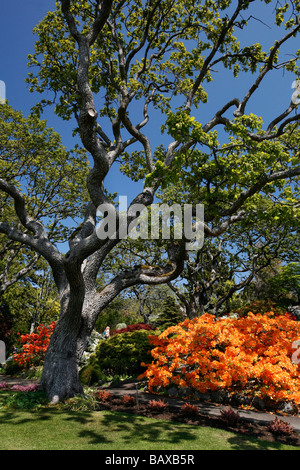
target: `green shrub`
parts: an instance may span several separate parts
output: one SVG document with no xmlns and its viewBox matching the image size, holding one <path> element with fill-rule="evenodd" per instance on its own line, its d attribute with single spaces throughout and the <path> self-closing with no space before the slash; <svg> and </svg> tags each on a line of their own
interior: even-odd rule
<svg viewBox="0 0 300 470">
<path fill-rule="evenodd" d="M 110 339 L 103 341 L 99 344 L 96 350 L 95 355 L 97 362 L 103 372 L 108 375 L 136 375 L 141 373 L 145 370 L 141 365 L 142 361 L 146 363 L 151 361 L 151 357 L 148 353 L 153 347 L 149 342 L 149 335 L 155 334 L 154 332 L 143 330 L 138 330 L 138 331 L 122 333 L 111 337 Z"/>
<path fill-rule="evenodd" d="M 22 409 L 31 409 L 38 408 L 42 406 L 46 406 L 49 402 L 49 400 L 45 393 L 41 391 L 37 391 L 21 392 L 21 391 L 13 394 L 9 394 L 7 398 L 3 402 L 5 408 Z"/>
<path fill-rule="evenodd" d="M 80 394 L 73 397 L 65 400 L 59 403 L 58 409 L 68 411 L 94 411 L 99 409 L 99 404 L 96 396 L 93 390 L 85 389 L 84 395 Z"/>
<path fill-rule="evenodd" d="M 81 369 L 79 374 L 81 382 L 84 385 L 92 385 L 97 383 L 105 378 L 98 363 L 93 360 L 90 362 Z"/>
<path fill-rule="evenodd" d="M 8 375 L 17 375 L 24 370 L 24 368 L 16 362 L 14 360 L 10 360 L 6 362 L 5 369 L 5 374 Z"/>
</svg>

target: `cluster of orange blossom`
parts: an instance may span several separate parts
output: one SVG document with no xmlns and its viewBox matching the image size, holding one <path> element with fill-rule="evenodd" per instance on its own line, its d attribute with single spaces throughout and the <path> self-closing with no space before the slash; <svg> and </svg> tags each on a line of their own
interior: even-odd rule
<svg viewBox="0 0 300 470">
<path fill-rule="evenodd" d="M 25 367 L 29 366 L 43 362 L 50 340 L 52 334 L 57 323 L 53 321 L 47 326 L 43 325 L 39 325 L 36 332 L 29 334 L 24 335 L 20 335 L 20 339 L 22 346 L 22 348 L 20 352 L 13 354 L 13 358 L 20 366 Z"/>
<path fill-rule="evenodd" d="M 292 359 L 295 352 L 295 341 L 300 340 L 300 323 L 284 315 L 275 316 L 272 312 L 254 315 L 251 311 L 247 316 L 238 318 L 223 318 L 219 319 L 212 315 L 207 314 L 192 320 L 188 319 L 178 325 L 170 327 L 158 336 L 151 336 L 150 341 L 155 346 L 151 353 L 153 360 L 151 364 L 142 364 L 148 368 L 140 377 L 147 378 L 149 390 L 155 393 L 159 387 L 168 387 L 174 385 L 181 387 L 187 387 L 200 392 L 213 391 L 223 389 L 233 392 L 245 391 L 249 395 L 267 397 L 274 401 L 288 400 L 300 404 L 300 364 Z"/>
</svg>

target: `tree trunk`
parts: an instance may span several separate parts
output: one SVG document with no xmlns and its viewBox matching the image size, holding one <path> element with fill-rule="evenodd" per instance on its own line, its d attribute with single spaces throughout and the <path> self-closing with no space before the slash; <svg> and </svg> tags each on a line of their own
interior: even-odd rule
<svg viewBox="0 0 300 470">
<path fill-rule="evenodd" d="M 72 328 L 68 332 L 64 326 L 62 320 L 57 325 L 52 335 L 45 359 L 41 381 L 41 388 L 48 396 L 52 402 L 57 402 L 67 397 L 71 397 L 77 394 L 83 393 L 83 388 L 79 379 L 79 362 L 82 354 L 77 330 Z"/>
<path fill-rule="evenodd" d="M 74 312 L 68 310 L 66 313 L 61 316 L 52 335 L 46 354 L 41 381 L 41 388 L 48 396 L 53 403 L 56 403 L 63 399 L 72 397 L 83 392 L 83 388 L 79 378 L 79 364 L 83 353 L 87 345 L 92 330 L 92 326 L 83 312 L 79 312 L 78 309 Z"/>
<path fill-rule="evenodd" d="M 77 394 L 83 394 L 83 388 L 81 382 L 80 384 L 78 369 L 78 362 L 74 359 L 75 355 L 72 358 L 71 353 L 52 350 L 47 352 L 47 356 L 44 365 L 40 389 L 46 393 L 52 403 L 57 403 L 62 399 L 75 396 Z"/>
</svg>

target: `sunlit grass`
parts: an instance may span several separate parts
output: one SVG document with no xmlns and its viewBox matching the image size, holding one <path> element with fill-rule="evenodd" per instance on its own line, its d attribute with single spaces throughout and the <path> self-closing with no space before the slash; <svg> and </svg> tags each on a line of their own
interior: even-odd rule
<svg viewBox="0 0 300 470">
<path fill-rule="evenodd" d="M 105 411 L 86 412 L 60 411 L 49 409 L 41 409 L 37 411 L 4 410 L 0 411 L 0 433 L 1 439 L 0 450 L 134 450 L 286 450 L 291 449 L 300 450 L 298 448 L 281 444 L 258 440 L 248 436 L 210 427 L 190 426 L 185 424 L 148 418 L 122 413 L 116 413 Z"/>
</svg>

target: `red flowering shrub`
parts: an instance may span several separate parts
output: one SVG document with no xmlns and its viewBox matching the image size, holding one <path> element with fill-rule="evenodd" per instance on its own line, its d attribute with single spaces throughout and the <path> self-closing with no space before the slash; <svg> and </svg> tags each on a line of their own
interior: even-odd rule
<svg viewBox="0 0 300 470">
<path fill-rule="evenodd" d="M 14 361 L 23 367 L 27 367 L 33 365 L 39 364 L 43 362 L 50 340 L 52 334 L 56 325 L 54 321 L 48 326 L 40 325 L 35 333 L 25 335 L 21 335 L 20 341 L 22 345 L 22 349 L 20 353 L 15 353 L 13 356 Z"/>
<path fill-rule="evenodd" d="M 163 411 L 167 409 L 168 405 L 164 400 L 158 399 L 160 400 L 150 400 L 148 403 L 148 407 L 149 407 L 151 411 Z"/>
<path fill-rule="evenodd" d="M 141 323 L 137 323 L 135 324 L 129 325 L 125 328 L 117 329 L 119 330 L 114 330 L 112 333 L 112 335 L 123 333 L 136 331 L 139 330 L 154 330 L 154 327 L 148 324 Z"/>
<path fill-rule="evenodd" d="M 293 432 L 293 427 L 288 423 L 282 420 L 281 421 L 278 417 L 274 417 L 276 418 L 270 423 L 268 427 L 271 432 L 276 435 L 291 435 Z"/>
<path fill-rule="evenodd" d="M 194 405 L 189 403 L 185 403 L 185 404 L 181 406 L 181 411 L 184 415 L 189 416 L 195 416 L 199 414 L 199 409 L 197 405 Z"/>
<path fill-rule="evenodd" d="M 300 405 L 300 364 L 292 359 L 296 341 L 300 339 L 300 323 L 292 320 L 284 315 L 275 316 L 271 313 L 262 315 L 249 313 L 246 317 L 236 318 L 227 318 L 217 319 L 214 315 L 207 314 L 192 320 L 187 320 L 175 326 L 170 327 L 158 336 L 152 336 L 148 338 L 154 347 L 151 352 L 153 359 L 152 363 L 147 365 L 147 369 L 139 378 L 148 378 L 148 387 L 150 392 L 155 393 L 159 387 L 187 387 L 195 391 L 204 392 L 224 389 L 230 392 L 246 391 L 249 396 L 267 397 L 273 401 L 288 400 Z"/>
<path fill-rule="evenodd" d="M 239 422 L 240 418 L 240 416 L 238 412 L 233 410 L 230 406 L 229 408 L 221 410 L 220 414 L 220 418 L 222 422 L 226 424 L 228 426 L 234 426 Z"/>
<path fill-rule="evenodd" d="M 121 398 L 122 403 L 126 406 L 134 406 L 136 403 L 136 398 L 134 396 L 126 395 Z"/>
<path fill-rule="evenodd" d="M 102 402 L 104 402 L 111 401 L 113 397 L 111 393 L 108 391 L 104 390 L 100 390 L 96 392 L 96 398 Z"/>
</svg>

